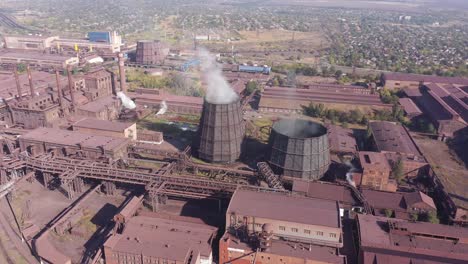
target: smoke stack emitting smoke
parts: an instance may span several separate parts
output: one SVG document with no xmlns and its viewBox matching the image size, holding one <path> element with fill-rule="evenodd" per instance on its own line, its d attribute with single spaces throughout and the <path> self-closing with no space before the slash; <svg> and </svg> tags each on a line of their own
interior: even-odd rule
<svg viewBox="0 0 468 264">
<path fill-rule="evenodd" d="M 238 96 L 236 92 L 232 89 L 222 74 L 222 70 L 218 66 L 215 57 L 210 52 L 205 49 L 200 49 L 198 55 L 201 61 L 201 66 L 203 74 L 204 79 L 207 84 L 207 87 L 205 99 L 210 103 L 219 104 L 228 104 L 233 102 L 237 100 Z"/>
</svg>

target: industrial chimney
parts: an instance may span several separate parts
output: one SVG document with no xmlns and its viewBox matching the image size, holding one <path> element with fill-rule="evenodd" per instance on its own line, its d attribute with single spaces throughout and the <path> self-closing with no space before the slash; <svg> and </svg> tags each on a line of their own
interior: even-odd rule
<svg viewBox="0 0 468 264">
<path fill-rule="evenodd" d="M 31 70 L 29 65 L 27 65 L 27 71 L 29 83 L 31 96 L 34 97 L 35 97 L 34 87 L 33 84 Z"/>
<path fill-rule="evenodd" d="M 18 96 L 18 100 L 21 100 L 22 98 L 22 90 L 19 78 L 17 66 L 16 64 L 14 67 L 14 73 L 16 84 Z"/>
<path fill-rule="evenodd" d="M 126 82 L 125 70 L 124 65 L 124 60 L 123 53 L 118 53 L 118 59 L 120 78 L 120 88 L 123 93 L 127 93 Z"/>
<path fill-rule="evenodd" d="M 60 81 L 59 71 L 58 71 L 56 67 L 55 69 L 56 81 L 58 97 L 59 105 L 62 110 L 63 110 L 62 93 L 62 91 Z"/>
<path fill-rule="evenodd" d="M 229 163 L 234 162 L 240 157 L 242 141 L 243 141 L 245 129 L 245 125 L 242 116 L 242 111 L 239 98 L 227 104 L 212 103 L 208 102 L 205 97 L 198 133 L 199 142 L 198 149 L 198 154 L 200 158 L 208 162 L 221 163 Z"/>
<path fill-rule="evenodd" d="M 68 83 L 70 94 L 72 109 L 73 112 L 75 109 L 75 101 L 73 87 L 72 73 L 71 66 L 69 65 L 67 65 L 67 71 Z"/>
</svg>

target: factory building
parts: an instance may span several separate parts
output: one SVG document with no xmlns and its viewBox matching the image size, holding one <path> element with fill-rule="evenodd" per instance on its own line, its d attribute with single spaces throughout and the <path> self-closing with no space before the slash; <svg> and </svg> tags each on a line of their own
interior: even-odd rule
<svg viewBox="0 0 468 264">
<path fill-rule="evenodd" d="M 58 156 L 75 157 L 83 157 L 91 159 L 108 158 L 114 159 L 125 158 L 127 155 L 127 149 L 130 139 L 96 135 L 93 135 L 76 131 L 71 131 L 52 128 L 37 128 L 22 135 L 19 140 L 21 151 L 26 151 L 31 155 L 35 156 L 40 154 L 53 153 Z"/>
<path fill-rule="evenodd" d="M 84 94 L 88 99 L 88 100 L 92 101 L 98 98 L 107 96 L 112 95 L 113 87 L 112 74 L 103 69 L 99 69 L 92 72 L 88 73 L 84 76 L 86 90 Z"/>
<path fill-rule="evenodd" d="M 203 98 L 199 97 L 173 95 L 159 90 L 139 88 L 134 92 L 129 92 L 128 96 L 134 100 L 136 104 L 149 107 L 156 109 L 160 109 L 162 106 L 162 102 L 166 103 L 168 112 L 183 114 L 200 115 L 202 111 L 203 107 Z"/>
<path fill-rule="evenodd" d="M 418 149 L 406 128 L 394 122 L 382 121 L 371 121 L 369 124 L 369 130 L 372 136 L 372 143 L 375 150 L 384 154 L 392 169 L 398 161 L 402 162 L 405 176 L 408 177 L 413 178 L 425 172 L 427 167 L 427 163 L 425 159 Z"/>
<path fill-rule="evenodd" d="M 118 119 L 121 107 L 121 102 L 118 98 L 111 96 L 103 97 L 90 102 L 83 105 L 78 106 L 76 110 L 76 114 L 80 116 L 97 119 L 102 120 L 114 120 Z"/>
<path fill-rule="evenodd" d="M 32 50 L 39 51 L 43 51 L 51 47 L 53 42 L 59 38 L 58 36 L 33 36 L 25 35 L 21 36 L 7 35 L 4 38 L 5 48 L 10 49 Z"/>
<path fill-rule="evenodd" d="M 392 89 L 396 89 L 411 88 L 416 89 L 425 84 L 431 83 L 443 85 L 466 86 L 468 86 L 468 79 L 459 77 L 444 77 L 429 75 L 424 75 L 401 73 L 384 73 L 381 77 L 381 81 L 384 87 L 384 88 L 394 90 Z"/>
<path fill-rule="evenodd" d="M 52 54 L 45 54 L 41 52 L 36 52 L 12 50 L 0 50 L 0 64 L 7 65 L 13 65 L 22 63 L 37 67 L 48 68 L 54 67 L 65 68 L 69 65 L 73 66 L 79 64 L 79 58 L 75 56 L 68 56 Z"/>
<path fill-rule="evenodd" d="M 107 240 L 104 244 L 104 255 L 106 264 L 150 263 L 199 264 L 213 264 L 213 259 L 212 244 L 217 232 L 217 228 L 205 224 L 200 220 L 194 218 L 138 211 L 141 204 L 141 198 L 134 197 L 115 215 L 114 220 L 116 223 L 114 232 Z"/>
<path fill-rule="evenodd" d="M 80 131 L 78 132 L 104 136 L 117 137 L 124 138 L 128 138 L 133 140 L 137 140 L 137 130 L 136 123 L 116 122 L 111 121 L 94 119 L 90 118 L 85 118 L 80 120 L 73 124 L 73 131 Z"/>
<path fill-rule="evenodd" d="M 395 263 L 403 264 L 422 263 L 445 263 L 458 264 L 465 263 L 468 258 L 468 230 L 465 228 L 420 222 L 408 222 L 403 220 L 360 214 L 357 217 L 358 244 L 359 248 L 358 264 L 372 264 Z"/>
<path fill-rule="evenodd" d="M 382 103 L 378 94 L 371 94 L 369 89 L 359 86 L 354 86 L 351 88 L 348 86 L 333 85 L 325 84 L 310 85 L 308 89 L 299 89 L 287 87 L 266 87 L 262 93 L 259 105 L 259 111 L 264 112 L 295 113 L 303 113 L 303 106 L 308 106 L 310 102 L 328 104 L 339 104 L 351 106 L 364 106 L 386 108 L 392 107 L 390 105 Z"/>
<path fill-rule="evenodd" d="M 385 216 L 388 209 L 392 213 L 392 217 L 400 219 L 411 220 L 411 214 L 418 214 L 432 212 L 436 212 L 437 209 L 432 198 L 425 194 L 419 191 L 407 192 L 388 192 L 363 189 L 362 194 L 366 200 L 373 209 L 373 214 L 377 216 Z"/>
<path fill-rule="evenodd" d="M 455 136 L 457 132 L 461 131 L 468 126 L 468 97 L 466 93 L 463 89 L 450 84 L 443 85 L 432 83 L 428 83 L 418 89 L 405 89 L 405 93 L 420 106 L 423 111 L 436 126 L 439 139 L 444 140 Z"/>
<path fill-rule="evenodd" d="M 119 52 L 122 45 L 122 37 L 115 32 L 88 32 L 88 38 L 78 39 L 61 38 L 58 36 L 30 36 L 26 35 L 22 36 L 4 36 L 5 48 L 15 50 L 33 50 L 42 53 L 44 52 L 49 53 L 62 53 L 75 54 L 78 52 L 84 53 L 92 52 L 96 52 L 101 55 L 107 55 L 111 56 L 117 52 Z"/>
<path fill-rule="evenodd" d="M 251 263 L 252 259 L 256 259 L 256 263 L 345 263 L 345 257 L 339 255 L 337 250 L 343 246 L 343 240 L 338 206 L 337 202 L 288 195 L 277 193 L 268 193 L 238 189 L 233 195 L 226 214 L 226 232 L 220 241 L 220 258 L 219 263 Z"/>
<path fill-rule="evenodd" d="M 379 152 L 374 152 L 360 151 L 359 154 L 359 160 L 362 171 L 362 175 L 360 181 L 357 182 L 361 187 L 365 187 L 374 189 L 378 190 L 395 191 L 397 187 L 395 181 L 390 179 L 390 175 L 392 170 L 384 154 Z"/>
<path fill-rule="evenodd" d="M 355 154 L 358 150 L 357 142 L 354 136 L 353 130 L 348 128 L 344 128 L 340 126 L 329 124 L 324 125 L 327 129 L 330 149 L 331 153 L 339 155 L 345 155 L 350 156 Z"/>
<path fill-rule="evenodd" d="M 39 127 L 50 127 L 59 119 L 61 110 L 59 105 L 56 100 L 52 94 L 43 94 L 31 98 L 10 104 L 10 110 L 12 114 L 12 119 L 16 125 L 27 129 L 31 129 Z"/>
</svg>

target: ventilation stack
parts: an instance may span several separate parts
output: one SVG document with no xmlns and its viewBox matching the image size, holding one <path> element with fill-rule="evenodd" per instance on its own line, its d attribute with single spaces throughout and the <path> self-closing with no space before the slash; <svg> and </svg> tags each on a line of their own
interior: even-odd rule
<svg viewBox="0 0 468 264">
<path fill-rule="evenodd" d="M 209 103 L 205 98 L 199 126 L 198 135 L 199 142 L 198 151 L 199 158 L 211 163 L 232 163 L 239 159 L 241 152 L 241 147 L 245 131 L 245 124 L 242 117 L 242 110 L 239 98 L 228 104 Z"/>
<path fill-rule="evenodd" d="M 60 80 L 59 71 L 56 69 L 55 68 L 56 81 L 58 97 L 58 100 L 60 108 L 63 110 L 62 93 L 61 85 Z"/>
<path fill-rule="evenodd" d="M 18 97 L 19 102 L 22 98 L 22 90 L 19 77 L 18 72 L 18 71 L 16 64 L 14 70 L 14 75 L 16 83 L 16 85 L 18 96 Z"/>
<path fill-rule="evenodd" d="M 73 111 L 75 111 L 76 104 L 75 106 L 74 90 L 73 87 L 74 87 L 73 83 L 72 74 L 72 70 L 70 65 L 68 65 L 67 68 L 68 85 L 69 89 L 71 102 L 72 110 Z"/>
<path fill-rule="evenodd" d="M 330 162 L 330 156 L 327 129 L 320 124 L 306 120 L 294 119 L 285 119 L 277 122 L 273 125 L 269 140 L 270 157 L 269 162 L 273 170 L 277 174 L 282 175 L 287 177 L 298 178 L 306 180 L 317 180 L 321 178 L 328 169 Z"/>
<path fill-rule="evenodd" d="M 27 65 L 27 71 L 29 83 L 30 91 L 32 97 L 35 97 L 35 95 L 33 83 L 32 77 L 31 70 L 29 65 Z"/>
<path fill-rule="evenodd" d="M 126 82 L 125 70 L 123 53 L 118 53 L 118 59 L 120 78 L 120 88 L 123 93 L 127 93 Z"/>
</svg>

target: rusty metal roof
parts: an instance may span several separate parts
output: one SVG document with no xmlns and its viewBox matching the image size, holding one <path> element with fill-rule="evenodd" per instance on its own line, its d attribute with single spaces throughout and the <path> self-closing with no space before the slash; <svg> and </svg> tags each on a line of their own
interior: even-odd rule
<svg viewBox="0 0 468 264">
<path fill-rule="evenodd" d="M 96 148 L 101 147 L 107 150 L 111 150 L 118 149 L 128 144 L 130 140 L 126 138 L 119 138 L 106 136 L 94 135 L 87 134 L 74 131 L 64 130 L 53 128 L 45 128 L 41 127 L 33 130 L 21 136 L 20 139 L 27 140 L 31 140 L 40 142 L 44 142 L 61 145 L 67 146 L 75 146 L 79 145 L 85 148 Z"/>
<path fill-rule="evenodd" d="M 444 84 L 453 84 L 468 85 L 468 78 L 456 77 L 445 77 L 430 75 L 409 74 L 405 73 L 398 73 L 394 72 L 396 73 L 384 73 L 383 75 L 383 79 L 386 80 L 404 81 L 421 82 L 441 83 Z"/>
<path fill-rule="evenodd" d="M 416 146 L 408 133 L 403 126 L 393 122 L 383 121 L 370 121 L 369 124 L 376 144 L 379 151 L 386 151 L 391 152 L 411 154 L 421 156 L 421 154 L 418 150 Z"/>
<path fill-rule="evenodd" d="M 85 118 L 80 120 L 73 124 L 73 128 L 86 128 L 100 130 L 119 132 L 122 132 L 136 123 L 122 122 L 117 122 L 105 120 L 101 120 L 92 118 Z"/>
<path fill-rule="evenodd" d="M 126 224 L 123 233 L 112 236 L 105 242 L 104 246 L 109 247 L 115 252 L 119 252 L 158 258 L 181 261 L 185 263 L 191 250 L 194 251 L 195 259 L 199 254 L 207 258 L 211 253 L 211 241 L 216 234 L 217 228 L 204 224 L 187 221 L 182 217 L 173 216 L 169 217 L 159 216 L 156 214 L 153 216 L 133 216 Z"/>
<path fill-rule="evenodd" d="M 292 196 L 276 193 L 269 193 L 245 190 L 237 190 L 232 197 L 230 204 L 227 211 L 228 214 L 233 213 L 249 216 L 261 217 L 270 219 L 310 225 L 315 225 L 339 228 L 340 224 L 337 202 L 303 197 Z"/>
</svg>

